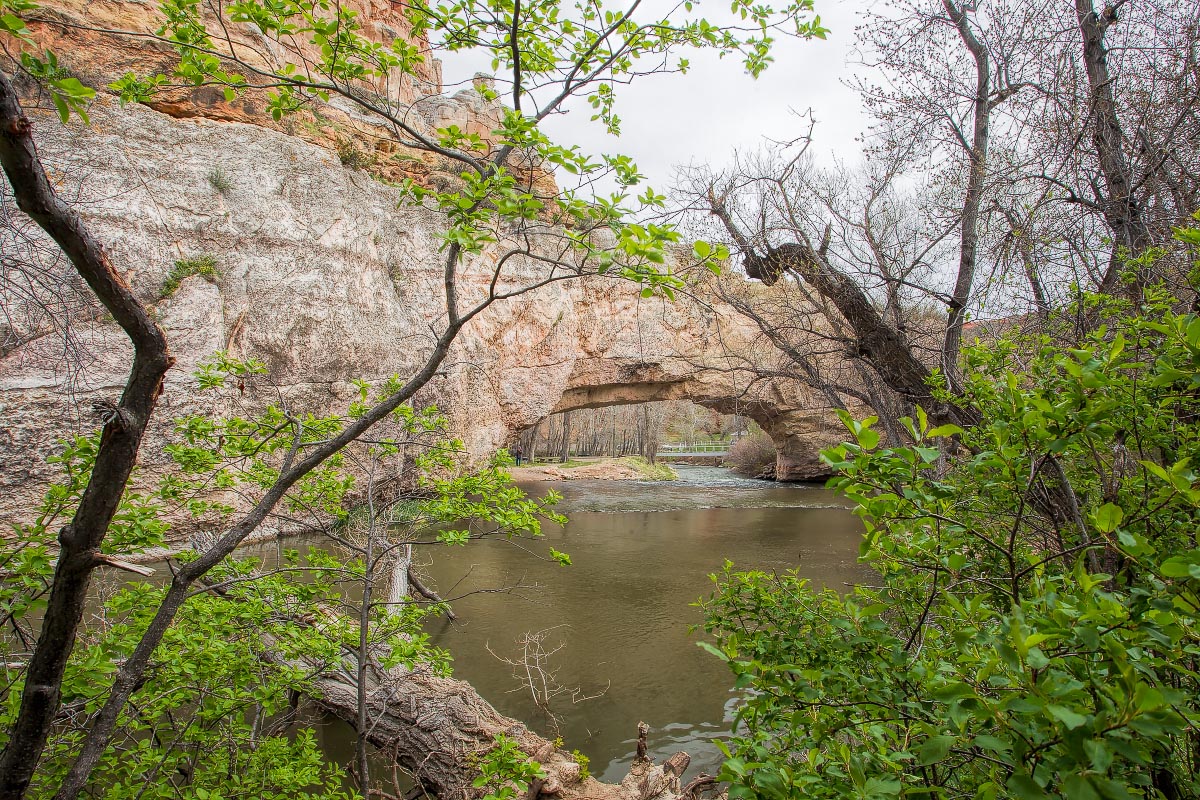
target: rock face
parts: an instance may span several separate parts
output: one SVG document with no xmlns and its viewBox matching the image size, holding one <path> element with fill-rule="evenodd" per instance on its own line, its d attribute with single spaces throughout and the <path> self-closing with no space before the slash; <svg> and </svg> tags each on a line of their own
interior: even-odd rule
<svg viewBox="0 0 1200 800">
<path fill-rule="evenodd" d="M 139 295 L 153 305 L 178 361 L 168 377 L 155 426 L 144 450 L 145 466 L 153 468 L 172 419 L 196 407 L 190 375 L 200 360 L 219 350 L 262 359 L 269 368 L 271 388 L 247 400 L 266 403 L 281 399 L 295 409 L 326 413 L 344 409 L 358 379 L 376 381 L 409 373 L 422 362 L 444 320 L 439 215 L 399 204 L 399 191 L 361 170 L 345 166 L 326 141 L 251 122 L 253 113 L 193 104 L 194 114 L 167 113 L 102 98 L 93 105 L 91 125 L 61 124 L 49 113 L 32 111 L 40 152 L 61 194 L 70 197 Z M 778 478 L 800 481 L 824 476 L 817 450 L 841 437 L 825 401 L 799 381 L 761 376 L 781 359 L 759 330 L 710 293 L 712 277 L 691 287 L 697 299 L 644 299 L 630 283 L 596 276 L 551 284 L 494 305 L 470 323 L 458 338 L 445 368 L 418 400 L 441 406 L 471 455 L 483 458 L 553 411 L 682 398 L 756 419 L 778 444 Z M 7 261 L 0 296 L 8 316 L 0 328 L 0 521 L 23 520 L 55 471 L 43 462 L 60 438 L 99 426 L 93 405 L 116 396 L 124 382 L 132 350 L 121 331 L 88 296 L 61 257 L 14 207 L 6 186 L 0 209 L 0 248 L 46 279 L 32 289 Z M 425 102 L 432 124 L 460 118 L 482 125 L 499 107 L 468 90 Z M 465 265 L 461 273 L 467 295 L 483 296 L 498 248 Z M 177 263 L 211 264 L 170 291 L 165 280 Z M 542 277 L 535 266 L 514 264 L 504 286 L 524 286 Z"/>
</svg>

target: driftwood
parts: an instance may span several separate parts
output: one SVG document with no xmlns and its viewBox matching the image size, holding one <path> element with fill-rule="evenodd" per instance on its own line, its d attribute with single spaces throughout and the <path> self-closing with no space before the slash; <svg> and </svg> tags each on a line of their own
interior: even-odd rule
<svg viewBox="0 0 1200 800">
<path fill-rule="evenodd" d="M 660 766 L 640 757 L 620 784 L 603 783 L 592 777 L 580 780 L 581 768 L 572 756 L 517 721 L 500 714 L 466 682 L 423 673 L 393 671 L 372 677 L 368 692 L 369 720 L 367 740 L 385 753 L 390 753 L 403 768 L 412 774 L 425 790 L 443 800 L 476 800 L 485 792 L 470 785 L 478 773 L 477 759 L 492 748 L 496 734 L 504 734 L 516 740 L 522 750 L 541 765 L 547 776 L 530 788 L 527 800 L 548 797 L 573 800 L 684 800 L 680 779 L 691 758 L 685 753 L 676 753 Z M 351 672 L 339 669 L 322 674 L 315 680 L 316 700 L 324 708 L 353 725 L 357 722 L 357 686 Z"/>
<path fill-rule="evenodd" d="M 706 773 L 701 773 L 681 789 L 681 793 L 686 800 L 694 800 L 700 796 L 702 792 L 714 790 L 719 786 L 716 778 Z"/>
</svg>

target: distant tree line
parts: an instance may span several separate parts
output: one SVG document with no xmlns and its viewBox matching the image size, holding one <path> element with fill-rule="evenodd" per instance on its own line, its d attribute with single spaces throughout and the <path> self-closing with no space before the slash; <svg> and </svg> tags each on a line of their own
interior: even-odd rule
<svg viewBox="0 0 1200 800">
<path fill-rule="evenodd" d="M 539 459 L 565 462 L 574 457 L 618 457 L 639 454 L 652 462 L 656 461 L 661 443 L 689 443 L 734 437 L 746 431 L 753 423 L 743 416 L 722 414 L 687 401 L 665 401 L 592 409 L 581 409 L 553 414 L 523 432 L 516 443 L 523 456 L 531 462 Z"/>
</svg>

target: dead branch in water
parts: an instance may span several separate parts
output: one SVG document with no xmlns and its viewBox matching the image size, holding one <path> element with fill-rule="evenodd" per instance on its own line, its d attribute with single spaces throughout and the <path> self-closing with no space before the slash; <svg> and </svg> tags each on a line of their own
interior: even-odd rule
<svg viewBox="0 0 1200 800">
<path fill-rule="evenodd" d="M 557 733 L 561 720 L 551 707 L 553 700 L 568 695 L 573 705 L 603 696 L 611 686 L 610 680 L 601 691 L 589 694 L 580 687 L 563 686 L 557 678 L 562 667 L 552 664 L 552 658 L 566 646 L 562 640 L 555 646 L 548 648 L 547 643 L 549 635 L 555 630 L 566 626 L 560 625 L 534 632 L 525 632 L 517 641 L 521 653 L 514 659 L 499 655 L 486 644 L 489 653 L 498 660 L 512 667 L 514 677 L 520 685 L 509 692 L 528 691 L 535 705 L 549 718 Z"/>
</svg>

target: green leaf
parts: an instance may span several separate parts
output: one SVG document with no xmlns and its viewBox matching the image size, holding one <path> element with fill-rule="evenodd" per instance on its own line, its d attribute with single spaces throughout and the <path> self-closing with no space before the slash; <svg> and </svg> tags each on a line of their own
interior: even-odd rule
<svg viewBox="0 0 1200 800">
<path fill-rule="evenodd" d="M 700 648 L 724 661 L 728 662 L 731 660 L 730 656 L 710 643 L 705 641 L 699 641 L 695 644 Z"/>
<path fill-rule="evenodd" d="M 963 434 L 965 431 L 959 426 L 952 424 L 946 424 L 930 429 L 926 434 L 926 438 L 935 438 L 948 437 Z"/>
<path fill-rule="evenodd" d="M 950 735 L 937 735 L 926 740 L 917 751 L 917 763 L 923 767 L 941 760 L 947 756 L 953 744 L 957 741 L 957 737 Z"/>
<path fill-rule="evenodd" d="M 1050 797 L 1028 773 L 1014 772 L 1007 781 L 1006 785 L 1013 795 L 1020 800 L 1041 800 Z"/>
<path fill-rule="evenodd" d="M 983 734 L 976 736 L 974 741 L 975 745 L 982 749 L 997 753 L 1003 753 L 1011 751 L 1012 747 L 1011 743 L 990 735 Z"/>
<path fill-rule="evenodd" d="M 1076 774 L 1070 774 L 1065 777 L 1064 782 L 1064 796 L 1073 800 L 1100 800 L 1099 796 L 1086 777 Z"/>
<path fill-rule="evenodd" d="M 0 31 L 6 32 L 26 41 L 30 41 L 26 25 L 23 20 L 11 14 L 5 14 L 0 17 Z"/>
<path fill-rule="evenodd" d="M 1082 726 L 1088 721 L 1087 717 L 1063 706 L 1054 704 L 1050 704 L 1046 706 L 1046 711 L 1052 716 L 1060 721 L 1069 729 L 1073 730 Z"/>
<path fill-rule="evenodd" d="M 1124 518 L 1124 512 L 1120 507 L 1111 503 L 1107 503 L 1097 509 L 1093 516 L 1093 522 L 1098 530 L 1105 533 L 1112 533 L 1120 524 Z"/>
</svg>

